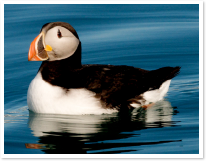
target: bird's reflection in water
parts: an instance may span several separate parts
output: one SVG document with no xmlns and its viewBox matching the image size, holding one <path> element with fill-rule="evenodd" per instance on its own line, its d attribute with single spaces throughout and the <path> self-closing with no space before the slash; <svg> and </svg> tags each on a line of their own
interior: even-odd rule
<svg viewBox="0 0 206 161">
<path fill-rule="evenodd" d="M 59 115 L 37 114 L 30 112 L 29 117 L 29 126 L 32 131 L 34 136 L 39 137 L 38 144 L 34 143 L 27 143 L 26 146 L 27 148 L 36 149 L 40 149 L 46 153 L 51 154 L 81 154 L 88 153 L 95 150 L 102 151 L 97 153 L 118 153 L 132 151 L 127 148 L 123 151 L 121 147 L 127 147 L 145 145 L 159 144 L 169 142 L 173 142 L 174 140 L 161 141 L 155 142 L 136 142 L 138 141 L 131 142 L 117 143 L 117 139 L 122 139 L 131 137 L 135 131 L 148 128 L 153 128 L 169 126 L 175 126 L 175 122 L 172 121 L 172 117 L 177 111 L 171 105 L 168 101 L 160 101 L 153 106 L 146 109 L 142 108 L 136 109 L 131 112 L 125 113 L 118 113 L 107 115 Z M 116 151 L 106 151 L 112 148 L 121 148 Z M 105 143 L 103 142 L 110 139 L 110 143 Z M 116 140 L 115 142 L 112 141 Z"/>
</svg>

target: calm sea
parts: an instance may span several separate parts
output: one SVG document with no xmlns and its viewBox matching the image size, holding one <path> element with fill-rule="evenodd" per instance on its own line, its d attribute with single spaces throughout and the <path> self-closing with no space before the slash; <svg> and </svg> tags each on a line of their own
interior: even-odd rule
<svg viewBox="0 0 206 161">
<path fill-rule="evenodd" d="M 199 154 L 199 5 L 91 5 L 17 5 L 6 4 L 4 14 L 4 132 L 4 154 L 11 154 L 83 154 L 87 153 L 94 154 Z M 66 115 L 55 115 L 35 114 L 29 112 L 26 99 L 28 86 L 36 74 L 41 62 L 28 62 L 28 52 L 30 44 L 39 33 L 41 28 L 46 22 L 62 21 L 70 23 L 77 31 L 82 43 L 82 62 L 85 64 L 102 64 L 127 65 L 151 70 L 166 66 L 181 66 L 181 73 L 173 79 L 168 93 L 164 100 L 157 103 L 152 107 L 145 110 L 141 109 L 135 111 L 131 114 L 120 116 L 116 114 L 108 115 L 86 115 L 82 116 Z"/>
</svg>

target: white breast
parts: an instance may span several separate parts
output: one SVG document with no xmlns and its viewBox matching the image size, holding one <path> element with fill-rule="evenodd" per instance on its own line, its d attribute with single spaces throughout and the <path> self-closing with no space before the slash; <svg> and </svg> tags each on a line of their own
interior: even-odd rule
<svg viewBox="0 0 206 161">
<path fill-rule="evenodd" d="M 37 75 L 32 81 L 29 87 L 27 96 L 27 100 L 28 106 L 30 110 L 36 113 L 45 113 L 66 114 L 76 115 L 85 114 L 97 114 L 110 113 L 117 112 L 117 110 L 106 109 L 102 107 L 102 105 L 100 101 L 100 99 L 94 97 L 95 93 L 83 88 L 79 89 L 69 89 L 69 91 L 67 91 L 60 87 L 51 85 L 42 79 L 41 73 L 38 73 Z"/>
</svg>

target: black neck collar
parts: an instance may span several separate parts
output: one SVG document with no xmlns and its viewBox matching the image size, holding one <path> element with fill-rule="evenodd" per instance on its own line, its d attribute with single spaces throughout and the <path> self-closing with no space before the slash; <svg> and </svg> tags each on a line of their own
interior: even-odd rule
<svg viewBox="0 0 206 161">
<path fill-rule="evenodd" d="M 41 70 L 41 72 L 46 69 L 49 72 L 54 73 L 52 72 L 57 72 L 57 71 L 61 72 L 65 70 L 69 71 L 67 70 L 77 69 L 82 67 L 81 60 L 81 42 L 80 42 L 77 49 L 73 55 L 65 59 L 53 61 L 43 61 L 39 69 L 40 72 Z"/>
<path fill-rule="evenodd" d="M 60 60 L 56 61 L 46 61 L 42 62 L 39 72 L 41 73 L 43 80 L 53 85 L 56 85 L 64 87 L 70 82 L 67 81 L 71 79 L 70 78 L 74 77 L 73 75 L 75 72 L 76 71 L 82 68 L 81 59 L 81 41 L 77 49 L 73 55 L 65 59 Z M 70 84 L 72 84 L 71 82 Z"/>
</svg>

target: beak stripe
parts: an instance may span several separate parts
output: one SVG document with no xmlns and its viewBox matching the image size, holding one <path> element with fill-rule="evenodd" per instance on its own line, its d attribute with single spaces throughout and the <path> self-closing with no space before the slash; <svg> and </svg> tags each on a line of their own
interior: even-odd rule
<svg viewBox="0 0 206 161">
<path fill-rule="evenodd" d="M 40 33 L 32 42 L 30 46 L 28 57 L 28 60 L 31 61 L 41 61 L 46 60 L 48 59 L 48 55 L 46 51 L 44 49 L 44 44 L 43 40 L 42 36 L 43 38 L 43 33 Z"/>
<path fill-rule="evenodd" d="M 42 38 L 42 34 L 39 38 L 37 45 L 37 49 L 39 53 L 43 51 L 41 50 L 45 50 L 44 49 Z"/>
<path fill-rule="evenodd" d="M 36 49 L 35 48 L 36 44 L 35 46 L 37 40 L 39 36 L 39 34 L 32 42 L 30 46 L 28 57 L 29 62 L 30 61 L 35 60 L 41 60 L 37 57 L 36 53 Z"/>
</svg>

